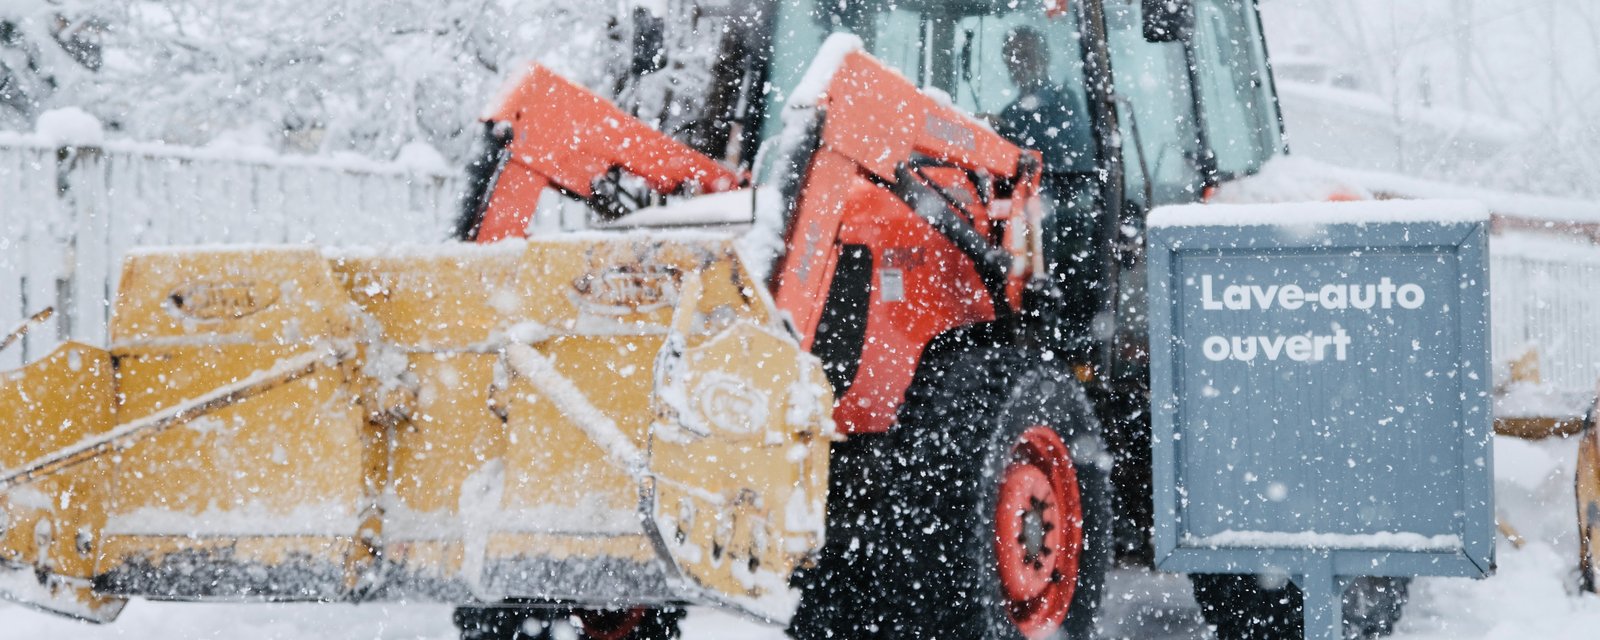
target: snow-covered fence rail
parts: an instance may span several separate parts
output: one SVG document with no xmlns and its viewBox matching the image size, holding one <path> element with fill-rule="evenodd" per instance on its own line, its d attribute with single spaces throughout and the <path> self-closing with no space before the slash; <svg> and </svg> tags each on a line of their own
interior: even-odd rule
<svg viewBox="0 0 1600 640">
<path fill-rule="evenodd" d="M 0 335 L 8 332 L 32 312 L 50 305 L 58 309 L 56 317 L 0 356 L 0 369 L 40 355 L 62 337 L 102 343 L 122 256 L 134 246 L 266 243 L 354 244 L 443 241 L 458 200 L 460 177 L 433 169 L 334 159 L 301 158 L 144 144 L 112 143 L 90 147 L 64 146 L 24 138 L 0 141 Z"/>
<path fill-rule="evenodd" d="M 1538 374 L 1537 393 L 1516 394 L 1514 401 L 1500 406 L 1503 413 L 1560 417 L 1579 416 L 1593 398 L 1600 376 L 1600 247 L 1586 243 L 1520 233 L 1503 233 L 1491 238 L 1492 349 L 1502 377 L 1509 377 L 1508 363 L 1526 358 L 1531 351 Z"/>
</svg>

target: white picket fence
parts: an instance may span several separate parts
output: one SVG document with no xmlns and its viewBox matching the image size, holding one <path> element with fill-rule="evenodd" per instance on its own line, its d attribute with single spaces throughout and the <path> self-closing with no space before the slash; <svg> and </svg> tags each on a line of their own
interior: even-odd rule
<svg viewBox="0 0 1600 640">
<path fill-rule="evenodd" d="M 95 147 L 61 147 L 24 140 L 0 142 L 0 336 L 8 332 L 34 311 L 55 306 L 56 318 L 34 329 L 22 343 L 0 353 L 0 369 L 40 356 L 64 337 L 102 344 L 123 255 L 134 246 L 262 243 L 338 245 L 444 241 L 455 212 L 461 182 L 459 176 L 379 164 L 274 156 L 249 157 L 203 149 L 130 144 Z"/>
<path fill-rule="evenodd" d="M 1541 383 L 1564 398 L 1576 411 L 1593 398 L 1600 380 L 1600 247 L 1583 242 L 1518 234 L 1509 234 L 1491 239 L 1492 350 L 1498 364 L 1517 359 L 1534 350 Z"/>
</svg>

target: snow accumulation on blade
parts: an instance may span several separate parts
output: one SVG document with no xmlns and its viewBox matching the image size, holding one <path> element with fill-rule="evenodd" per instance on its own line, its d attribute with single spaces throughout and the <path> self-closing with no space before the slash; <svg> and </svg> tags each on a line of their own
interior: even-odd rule
<svg viewBox="0 0 1600 640">
<path fill-rule="evenodd" d="M 647 471 L 646 456 L 606 413 L 594 406 L 576 384 L 559 372 L 551 359 L 533 348 L 522 344 L 511 344 L 506 347 L 506 360 L 516 373 L 531 382 L 567 416 L 588 435 L 591 440 L 602 448 L 622 470 L 635 477 L 642 477 Z"/>
<path fill-rule="evenodd" d="M 110 515 L 104 527 L 104 535 L 161 536 L 185 536 L 190 537 L 256 535 L 285 536 L 326 536 L 349 535 L 360 527 L 359 510 L 354 503 L 328 502 L 300 504 L 289 510 L 273 508 L 262 502 L 257 501 L 224 509 L 214 505 L 198 513 L 194 513 L 149 507 L 143 507 L 130 513 Z"/>
<path fill-rule="evenodd" d="M 1421 222 L 1457 223 L 1488 222 L 1489 212 L 1482 203 L 1464 200 L 1445 200 L 1415 201 L 1400 201 L 1324 202 L 1239 205 L 1208 204 L 1161 207 L 1149 214 L 1149 227 L 1290 225 L 1369 224 Z"/>
<path fill-rule="evenodd" d="M 344 344 L 317 344 L 310 351 L 278 361 L 269 368 L 256 371 L 236 381 L 172 405 L 143 417 L 123 423 L 105 432 L 13 468 L 0 470 L 0 487 L 25 482 L 32 474 L 60 465 L 69 465 L 101 452 L 127 449 L 149 434 L 183 423 L 197 415 L 205 408 L 225 404 L 236 398 L 248 396 L 285 380 L 299 377 L 316 368 L 346 358 L 352 347 Z"/>
<path fill-rule="evenodd" d="M 690 199 L 674 201 L 660 206 L 642 208 L 605 225 L 607 227 L 669 227 L 750 225 L 753 221 L 758 203 L 771 189 L 762 188 L 754 191 L 747 189 L 698 196 Z"/>
<path fill-rule="evenodd" d="M 1576 537 L 1572 483 L 1576 459 L 1575 442 L 1559 438 L 1539 441 L 1497 437 L 1495 448 L 1496 491 L 1501 521 L 1516 528 L 1525 544 L 1519 548 L 1502 536 L 1497 547 L 1497 575 L 1483 581 L 1460 578 L 1420 578 L 1412 584 L 1410 601 L 1392 639 L 1397 640 L 1589 640 L 1600 627 L 1600 597 L 1575 592 Z M 90 625 L 14 605 L 0 604 L 0 627 L 6 630 L 4 637 L 92 640 L 453 640 L 460 636 L 450 623 L 451 605 L 425 602 L 380 602 L 361 604 L 305 603 L 192 603 L 134 600 L 114 624 Z M 1101 620 L 1102 638 L 1181 640 L 1211 640 L 1212 634 L 1202 622 L 1182 576 L 1117 569 L 1106 596 L 1108 617 Z M 685 640 L 787 640 L 782 629 L 709 608 L 693 608 L 682 626 Z M 6 579 L 32 579 L 31 572 Z"/>
</svg>

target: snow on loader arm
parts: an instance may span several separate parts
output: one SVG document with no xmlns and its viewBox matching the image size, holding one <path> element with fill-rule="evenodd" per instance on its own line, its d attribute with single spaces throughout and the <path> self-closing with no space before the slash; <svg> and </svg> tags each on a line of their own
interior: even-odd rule
<svg viewBox="0 0 1600 640">
<path fill-rule="evenodd" d="M 13 571 L 0 586 L 0 595 L 99 622 L 115 618 L 124 598 L 358 601 L 406 598 L 456 603 L 543 602 L 595 608 L 708 602 L 781 623 L 794 609 L 786 578 L 822 545 L 833 399 L 818 360 L 803 351 L 763 285 L 739 259 L 731 236 L 681 233 L 568 235 L 542 240 L 407 249 L 215 248 L 136 252 L 126 260 L 106 351 L 75 345 L 0 378 L 0 417 L 5 418 L 0 495 L 6 526 L 0 556 Z M 709 176 L 717 166 L 632 121 L 584 125 L 628 131 L 616 142 L 649 155 L 629 171 Z M 549 171 L 549 157 L 523 153 L 512 159 L 529 171 Z M 567 93 L 576 88 L 537 71 L 527 81 Z M 616 166 L 608 160 L 582 165 L 599 172 Z"/>
</svg>

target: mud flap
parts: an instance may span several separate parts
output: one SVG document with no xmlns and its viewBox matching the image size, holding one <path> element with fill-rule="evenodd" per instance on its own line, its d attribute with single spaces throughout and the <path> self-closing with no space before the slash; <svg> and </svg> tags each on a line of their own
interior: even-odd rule
<svg viewBox="0 0 1600 640">
<path fill-rule="evenodd" d="M 127 599 L 95 593 L 92 586 L 106 514 L 104 491 L 109 484 L 110 460 L 99 458 L 37 474 L 13 473 L 58 450 L 108 432 L 113 426 L 113 373 L 110 355 L 104 350 L 68 341 L 46 357 L 13 371 L 0 373 L 0 464 L 9 480 L 0 492 L 0 597 L 51 612 L 98 623 L 114 621 Z"/>
<path fill-rule="evenodd" d="M 1575 486 L 1579 543 L 1579 566 L 1581 589 L 1595 593 L 1600 585 L 1600 429 L 1595 426 L 1596 411 L 1600 411 L 1600 400 L 1590 412 L 1580 437 Z"/>
<path fill-rule="evenodd" d="M 648 466 L 642 494 L 646 527 L 662 556 L 670 563 L 683 590 L 772 622 L 787 623 L 798 598 L 787 583 L 792 572 L 820 551 L 824 529 L 829 445 L 834 429 L 828 410 L 834 402 L 819 360 L 802 352 L 793 337 L 750 323 L 738 323 L 719 329 L 700 312 L 698 276 L 687 277 L 671 333 L 657 362 L 657 423 L 652 427 Z"/>
</svg>

